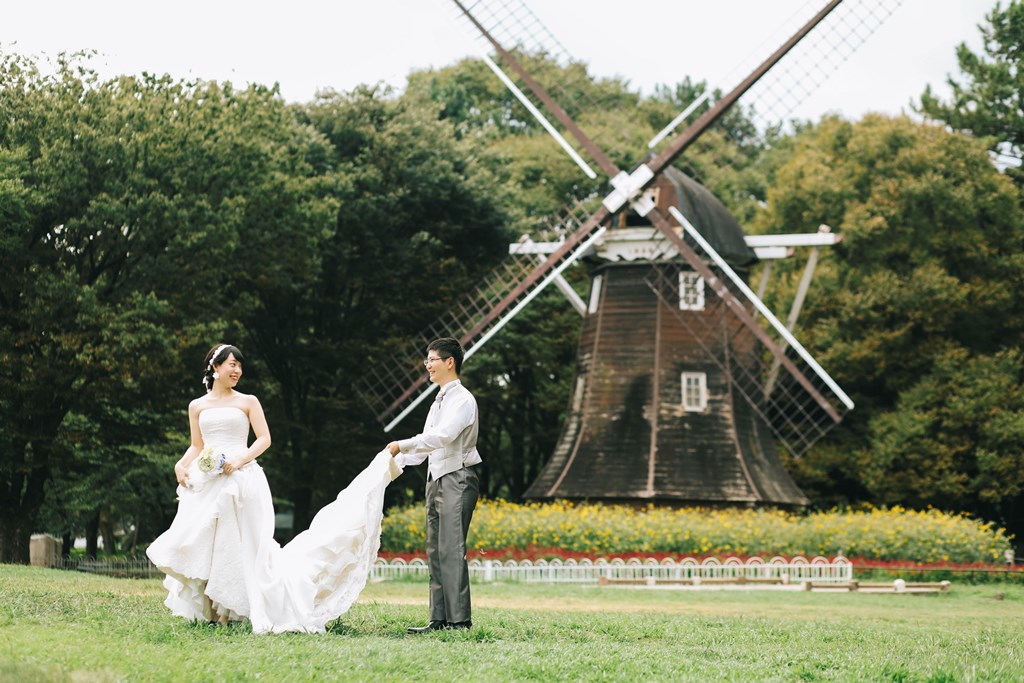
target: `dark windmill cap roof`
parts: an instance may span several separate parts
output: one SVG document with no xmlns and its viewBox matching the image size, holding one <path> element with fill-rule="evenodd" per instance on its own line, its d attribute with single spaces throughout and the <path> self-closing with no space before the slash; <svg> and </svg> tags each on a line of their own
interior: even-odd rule
<svg viewBox="0 0 1024 683">
<path fill-rule="evenodd" d="M 756 263 L 758 259 L 754 251 L 746 244 L 741 226 L 724 205 L 705 187 L 676 168 L 670 166 L 663 172 L 675 188 L 680 210 L 719 254 L 734 268 L 746 268 Z"/>
</svg>

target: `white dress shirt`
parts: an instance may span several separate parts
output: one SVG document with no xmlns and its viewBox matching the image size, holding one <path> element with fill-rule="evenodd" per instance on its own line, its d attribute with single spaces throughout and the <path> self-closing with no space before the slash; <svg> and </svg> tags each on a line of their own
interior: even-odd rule
<svg viewBox="0 0 1024 683">
<path fill-rule="evenodd" d="M 460 380 L 456 379 L 444 384 L 429 411 L 423 432 L 411 438 L 398 441 L 400 453 L 395 456 L 396 463 L 401 467 L 414 466 L 429 458 L 428 466 L 431 479 L 435 480 L 444 475 L 462 468 L 479 464 L 482 460 L 476 447 L 478 432 L 478 412 L 475 397 L 462 384 Z"/>
</svg>

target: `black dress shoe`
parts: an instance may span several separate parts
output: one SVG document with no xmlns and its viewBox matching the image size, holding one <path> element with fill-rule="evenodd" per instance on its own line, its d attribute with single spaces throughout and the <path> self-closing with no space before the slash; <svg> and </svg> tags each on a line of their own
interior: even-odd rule
<svg viewBox="0 0 1024 683">
<path fill-rule="evenodd" d="M 468 629 L 472 627 L 472 620 L 466 620 L 468 621 L 449 623 L 447 624 L 447 628 L 452 629 Z"/>
<path fill-rule="evenodd" d="M 442 621 L 430 621 L 428 625 L 420 627 L 411 627 L 407 628 L 407 633 L 424 633 L 432 631 L 447 629 L 447 623 Z"/>
</svg>

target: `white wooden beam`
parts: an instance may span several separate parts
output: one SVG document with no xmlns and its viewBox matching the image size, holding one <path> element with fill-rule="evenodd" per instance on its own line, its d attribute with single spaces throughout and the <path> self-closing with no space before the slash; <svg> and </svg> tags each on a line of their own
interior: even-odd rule
<svg viewBox="0 0 1024 683">
<path fill-rule="evenodd" d="M 557 130 L 550 122 L 534 105 L 489 56 L 484 55 L 483 59 L 486 64 L 556 141 L 589 178 L 597 179 L 596 173 Z"/>
<path fill-rule="evenodd" d="M 842 236 L 832 232 L 828 226 L 822 225 L 817 233 L 758 235 L 745 235 L 745 243 L 752 248 L 761 247 L 810 247 L 833 246 L 842 241 Z"/>
<path fill-rule="evenodd" d="M 574 309 L 584 318 L 586 314 L 586 304 L 568 281 L 559 273 L 553 282 L 568 300 Z M 538 261 L 542 263 L 545 259 L 544 255 L 552 252 L 544 251 L 535 251 L 530 248 L 536 244 L 525 234 L 519 243 L 509 244 L 509 254 L 535 254 Z"/>
<path fill-rule="evenodd" d="M 748 235 L 744 238 L 747 245 L 755 250 L 761 259 L 776 259 L 791 256 L 793 247 L 813 247 L 834 246 L 842 241 L 842 236 L 831 232 L 820 232 L 818 233 L 763 235 Z M 561 246 L 561 242 L 536 242 L 510 244 L 509 253 L 549 255 Z M 784 253 L 784 249 L 791 250 Z"/>
<path fill-rule="evenodd" d="M 770 247 L 753 247 L 755 253 L 760 260 L 774 260 L 788 258 L 793 255 L 794 251 L 792 247 L 774 246 Z"/>
</svg>

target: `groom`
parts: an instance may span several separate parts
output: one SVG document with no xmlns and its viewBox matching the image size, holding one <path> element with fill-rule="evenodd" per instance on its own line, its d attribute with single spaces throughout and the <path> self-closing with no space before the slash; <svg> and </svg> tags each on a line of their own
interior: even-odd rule
<svg viewBox="0 0 1024 683">
<path fill-rule="evenodd" d="M 466 557 L 466 541 L 468 529 L 479 494 L 479 475 L 476 468 L 482 461 L 476 447 L 478 432 L 478 412 L 475 398 L 459 379 L 464 353 L 460 344 L 455 338 L 441 338 L 429 343 L 424 363 L 430 378 L 440 389 L 428 414 L 423 432 L 411 438 L 390 443 L 387 447 L 400 467 L 420 464 L 428 458 L 428 472 L 426 488 L 426 543 L 430 580 L 430 622 L 427 626 L 408 628 L 410 634 L 450 628 L 459 629 L 472 627 L 469 575 Z"/>
</svg>

